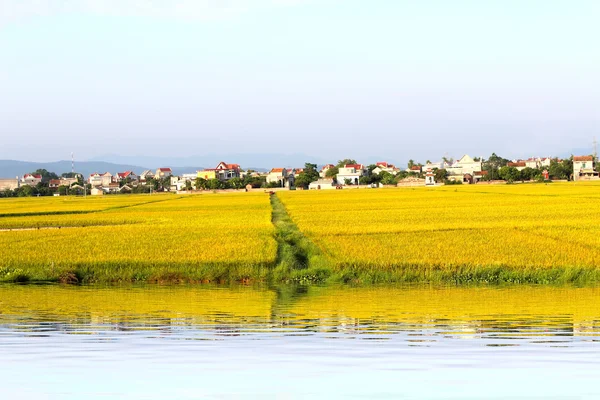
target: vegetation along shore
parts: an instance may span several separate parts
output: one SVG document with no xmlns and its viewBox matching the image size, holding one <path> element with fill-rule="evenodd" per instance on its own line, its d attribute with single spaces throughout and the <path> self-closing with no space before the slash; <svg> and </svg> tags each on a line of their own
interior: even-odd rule
<svg viewBox="0 0 600 400">
<path fill-rule="evenodd" d="M 10 198 L 0 200 L 0 282 L 51 282 L 74 283 L 145 282 L 173 283 L 232 282 L 311 283 L 336 282 L 359 283 L 420 282 L 453 283 L 595 283 L 600 281 L 600 222 L 596 209 L 600 196 L 600 184 L 593 182 L 489 186 L 456 186 L 324 191 L 285 191 L 274 194 L 250 192 L 192 195 L 167 194 L 89 197 Z"/>
</svg>

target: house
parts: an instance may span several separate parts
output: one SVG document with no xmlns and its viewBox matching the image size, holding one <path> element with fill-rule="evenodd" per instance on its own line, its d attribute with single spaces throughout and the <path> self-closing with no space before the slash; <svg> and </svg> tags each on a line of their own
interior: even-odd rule
<svg viewBox="0 0 600 400">
<path fill-rule="evenodd" d="M 519 171 L 521 171 L 527 167 L 527 163 L 524 161 L 517 161 L 515 162 L 510 162 L 506 164 L 508 165 L 506 166 L 515 168 Z"/>
<path fill-rule="evenodd" d="M 18 177 L 14 178 L 16 179 L 10 179 L 0 178 L 0 190 L 14 190 L 19 188 L 20 186 L 20 181 Z"/>
<path fill-rule="evenodd" d="M 474 171 L 482 171 L 482 161 L 476 161 L 468 155 L 465 155 L 451 165 L 446 168 L 448 174 L 464 178 L 464 175 L 467 174 L 473 175 Z"/>
<path fill-rule="evenodd" d="M 436 169 L 445 169 L 450 166 L 449 164 L 442 160 L 443 161 L 435 162 L 429 162 L 425 164 L 422 168 L 423 170 L 427 171 L 427 169 L 431 169 L 433 171 Z"/>
<path fill-rule="evenodd" d="M 107 185 L 104 185 L 100 188 L 106 193 L 114 193 L 119 192 L 121 188 L 119 184 L 119 183 L 112 182 Z"/>
<path fill-rule="evenodd" d="M 217 179 L 221 181 L 227 181 L 234 178 L 241 178 L 241 167 L 237 164 L 229 164 L 221 161 L 215 168 L 200 170 L 202 171 L 197 171 L 197 177 L 200 178 L 207 179 L 205 180 Z"/>
<path fill-rule="evenodd" d="M 151 170 L 145 170 L 139 175 L 139 179 L 140 183 L 145 184 L 148 180 L 153 179 L 155 175 L 154 174 Z"/>
<path fill-rule="evenodd" d="M 413 165 L 413 166 L 406 169 L 406 172 L 420 174 L 422 171 L 422 166 L 417 165 Z"/>
<path fill-rule="evenodd" d="M 573 178 L 575 181 L 584 180 L 595 180 L 599 179 L 599 174 L 596 170 L 595 165 L 595 161 L 593 156 L 573 156 Z"/>
<path fill-rule="evenodd" d="M 188 181 L 191 186 L 195 190 L 196 186 L 195 180 L 197 179 L 197 174 L 184 174 L 181 176 L 171 176 L 170 182 L 171 190 L 179 191 L 183 190 L 188 187 Z"/>
<path fill-rule="evenodd" d="M 99 187 L 93 187 L 91 190 L 91 195 L 94 196 L 101 196 L 105 193 L 103 189 Z"/>
<path fill-rule="evenodd" d="M 340 167 L 337 175 L 336 176 L 337 182 L 341 184 L 348 184 L 358 185 L 361 177 L 367 175 L 367 170 L 363 164 L 347 164 L 343 166 L 345 167 Z"/>
<path fill-rule="evenodd" d="M 326 165 L 322 167 L 319 173 L 320 177 L 322 178 L 326 178 L 327 171 L 328 171 L 333 168 L 335 168 L 335 165 L 331 164 L 326 164 Z"/>
<path fill-rule="evenodd" d="M 386 162 L 377 162 L 376 164 L 376 168 L 372 169 L 372 173 L 376 174 L 380 174 L 382 172 L 386 172 L 394 175 L 398 173 L 400 170 L 393 165 Z"/>
<path fill-rule="evenodd" d="M 127 180 L 132 183 L 137 183 L 139 179 L 137 175 L 134 172 L 130 171 L 124 171 L 126 172 L 121 172 L 116 174 L 115 176 L 117 181 L 125 181 Z"/>
<path fill-rule="evenodd" d="M 31 186 L 35 186 L 40 183 L 42 182 L 42 175 L 38 174 L 25 174 L 23 177 L 23 184 L 25 184 Z"/>
<path fill-rule="evenodd" d="M 157 171 L 156 169 L 155 178 L 160 179 L 167 177 L 172 175 L 172 169 L 170 168 L 158 168 Z"/>
<path fill-rule="evenodd" d="M 295 178 L 294 174 L 295 170 L 291 169 L 281 168 L 272 168 L 266 177 L 267 184 L 277 182 L 280 187 L 290 187 L 294 185 L 294 178 Z"/>
<path fill-rule="evenodd" d="M 61 186 L 61 180 L 59 179 L 51 179 L 48 184 L 48 187 L 51 189 L 55 189 Z"/>
<path fill-rule="evenodd" d="M 475 183 L 480 182 L 484 177 L 488 176 L 488 171 L 474 171 L 472 175 Z"/>
<path fill-rule="evenodd" d="M 106 172 L 102 174 L 96 173 L 91 174 L 88 181 L 93 186 L 107 186 L 112 183 L 113 183 L 113 175 L 108 172 Z"/>
<path fill-rule="evenodd" d="M 74 184 L 78 183 L 78 178 L 70 178 L 62 177 L 58 180 L 60 180 L 60 182 L 59 186 L 65 186 L 69 187 L 73 185 Z"/>
<path fill-rule="evenodd" d="M 309 184 L 309 190 L 322 190 L 337 189 L 342 187 L 334 182 L 333 178 L 322 178 Z"/>
</svg>

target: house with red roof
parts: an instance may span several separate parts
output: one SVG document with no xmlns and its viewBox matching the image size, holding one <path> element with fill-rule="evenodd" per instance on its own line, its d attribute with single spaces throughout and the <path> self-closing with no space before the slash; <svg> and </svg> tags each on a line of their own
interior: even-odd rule
<svg viewBox="0 0 600 400">
<path fill-rule="evenodd" d="M 573 178 L 575 181 L 586 180 L 595 180 L 599 179 L 599 174 L 596 170 L 596 165 L 595 160 L 593 156 L 573 156 Z"/>
<path fill-rule="evenodd" d="M 173 175 L 172 173 L 172 169 L 167 167 L 162 167 L 164 168 L 159 168 L 156 170 L 155 177 L 156 179 L 160 179 Z"/>
<path fill-rule="evenodd" d="M 23 177 L 23 183 L 30 186 L 36 186 L 37 184 L 42 182 L 42 175 L 38 174 L 25 174 Z"/>
<path fill-rule="evenodd" d="M 269 171 L 266 177 L 267 184 L 272 183 L 278 183 L 278 186 L 283 187 L 288 187 L 293 186 L 294 182 L 295 174 L 295 169 L 279 168 L 274 168 Z"/>
<path fill-rule="evenodd" d="M 139 181 L 139 177 L 132 171 L 124 171 L 126 172 L 121 172 L 116 174 L 115 177 L 118 182 L 123 181 L 127 181 L 132 183 L 137 182 Z"/>
<path fill-rule="evenodd" d="M 372 173 L 377 174 L 381 173 L 382 172 L 386 172 L 395 175 L 401 170 L 393 165 L 387 162 L 377 162 L 376 164 L 376 168 L 372 169 Z"/>
<path fill-rule="evenodd" d="M 336 176 L 337 182 L 340 184 L 347 184 L 358 185 L 360 178 L 368 174 L 368 169 L 362 164 L 347 164 L 339 168 L 339 172 Z"/>
<path fill-rule="evenodd" d="M 241 168 L 239 164 L 231 164 L 221 161 L 215 168 L 211 168 L 197 171 L 197 177 L 200 178 L 207 179 L 205 180 L 217 179 L 221 181 L 227 181 L 234 178 L 241 178 Z"/>
</svg>

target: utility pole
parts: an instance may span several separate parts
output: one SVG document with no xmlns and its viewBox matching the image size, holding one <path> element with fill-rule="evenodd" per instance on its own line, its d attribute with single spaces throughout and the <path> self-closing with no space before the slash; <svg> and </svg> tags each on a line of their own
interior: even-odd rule
<svg viewBox="0 0 600 400">
<path fill-rule="evenodd" d="M 594 161 L 597 161 L 597 144 L 596 137 L 594 137 L 593 142 L 593 153 Z"/>
</svg>

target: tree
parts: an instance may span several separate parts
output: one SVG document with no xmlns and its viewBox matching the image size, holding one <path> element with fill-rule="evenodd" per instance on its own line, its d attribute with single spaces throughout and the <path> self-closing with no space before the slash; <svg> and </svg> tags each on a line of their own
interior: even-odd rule
<svg viewBox="0 0 600 400">
<path fill-rule="evenodd" d="M 303 171 L 295 177 L 295 186 L 307 188 L 311 182 L 317 181 L 319 178 L 319 173 L 317 170 L 317 165 L 312 163 L 305 163 Z"/>
<path fill-rule="evenodd" d="M 244 187 L 245 186 L 244 183 L 241 178 L 237 177 L 235 177 L 230 180 L 229 181 L 230 186 L 235 189 L 240 189 Z"/>
<path fill-rule="evenodd" d="M 47 171 L 46 169 L 38 169 L 30 174 L 35 175 L 41 175 L 42 177 L 42 181 L 43 183 L 47 183 L 52 179 L 59 179 L 58 175 L 56 173 Z"/>
<path fill-rule="evenodd" d="M 339 160 L 336 166 L 339 168 L 349 164 L 357 164 L 357 161 L 353 159 L 342 159 L 344 160 Z"/>
<path fill-rule="evenodd" d="M 448 173 L 446 169 L 435 169 L 434 172 L 434 177 L 435 181 L 439 183 L 443 182 L 447 179 L 448 175 Z"/>
<path fill-rule="evenodd" d="M 380 181 L 382 184 L 387 185 L 394 185 L 398 182 L 396 182 L 396 177 L 392 174 L 388 172 L 384 171 L 382 171 L 379 175 Z"/>
<path fill-rule="evenodd" d="M 208 180 L 207 188 L 211 190 L 216 190 L 224 188 L 223 187 L 223 185 L 221 181 L 217 179 L 212 179 Z"/>
<path fill-rule="evenodd" d="M 407 167 L 408 165 L 408 169 L 411 169 L 414 165 L 415 167 L 415 163 L 414 160 L 410 159 L 408 162 Z"/>
<path fill-rule="evenodd" d="M 325 176 L 328 178 L 335 178 L 336 176 L 339 172 L 339 167 L 334 167 L 330 168 L 326 171 Z"/>
<path fill-rule="evenodd" d="M 534 179 L 537 175 L 541 175 L 539 170 L 528 167 L 527 167 L 520 171 L 520 176 L 521 180 L 525 181 L 525 180 L 529 181 Z"/>
<path fill-rule="evenodd" d="M 499 177 L 504 180 L 508 182 L 513 182 L 519 180 L 520 176 L 520 173 L 518 169 L 514 167 L 502 166 L 498 171 Z"/>
<path fill-rule="evenodd" d="M 348 178 L 345 178 L 344 180 L 344 184 L 346 185 L 350 185 L 352 184 L 352 180 Z"/>
</svg>

